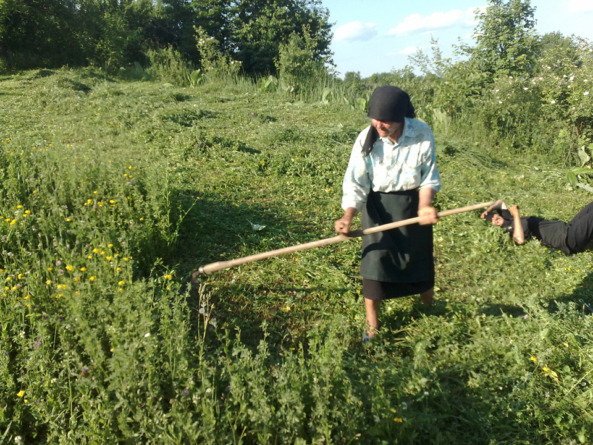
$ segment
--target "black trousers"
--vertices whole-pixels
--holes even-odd
[[[580,211],[569,223],[569,227],[567,233],[567,237],[566,241],[568,249],[573,253],[582,252],[593,239],[593,201]]]

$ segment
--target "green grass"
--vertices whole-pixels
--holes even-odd
[[[341,183],[354,138],[369,123],[363,113],[344,105],[294,101],[280,93],[264,93],[248,82],[208,83],[195,88],[178,88],[155,82],[124,82],[91,70],[45,70],[0,77],[0,199],[3,293],[0,299],[0,442],[13,443],[18,435],[27,443],[416,443],[420,444],[587,443],[592,439],[592,317],[579,300],[593,304],[591,252],[568,257],[532,241],[520,247],[478,218],[479,212],[445,217],[435,228],[437,303],[428,310],[411,297],[385,303],[381,319],[384,325],[377,339],[362,345],[364,314],[358,270],[360,240],[249,264],[202,278],[202,288],[185,293],[187,277],[201,265],[333,236],[333,221],[340,215]],[[437,135],[438,161],[444,185],[436,204],[442,210],[498,198],[520,205],[522,213],[568,220],[592,199],[583,191],[569,191],[560,167],[455,137]]]

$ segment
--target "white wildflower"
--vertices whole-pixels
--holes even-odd
[[[553,100],[552,99],[551,104],[555,104],[556,102],[557,101]]]
[[[583,93],[585,96],[589,94],[589,91],[587,91]]]
[[[146,333],[144,336],[146,338],[150,337],[151,334],[150,333]]]

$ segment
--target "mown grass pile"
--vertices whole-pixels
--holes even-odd
[[[446,217],[435,228],[438,302],[427,310],[410,297],[385,304],[381,334],[368,345],[361,342],[364,314],[358,274],[359,241],[254,263],[206,277],[198,289],[186,289],[186,278],[197,266],[334,235],[331,224],[340,214],[341,181],[355,135],[368,123],[363,113],[346,106],[298,102],[276,93],[264,93],[250,83],[209,83],[186,89],[155,82],[122,82],[91,70],[25,72],[0,78],[0,199],[1,273],[0,436],[5,443],[469,443],[589,443],[591,435],[592,318],[580,300],[593,304],[591,252],[567,257],[533,241],[522,247],[513,246],[507,236],[477,218],[478,213]],[[569,191],[560,168],[449,136],[437,135],[438,159],[444,185],[436,203],[442,210],[498,197],[520,205],[523,213],[568,220],[592,198],[581,191]]]

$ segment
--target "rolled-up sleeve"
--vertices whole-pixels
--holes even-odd
[[[354,208],[359,212],[361,212],[367,199],[371,186],[371,181],[368,170],[367,164],[362,153],[362,145],[360,136],[355,143],[352,152],[343,182],[343,189],[342,208],[345,210],[350,207]]]
[[[437,192],[441,189],[442,185],[441,184],[440,174],[436,162],[436,150],[434,137],[431,132],[429,139],[423,144],[427,144],[423,158],[424,158],[421,167],[421,179],[419,188],[425,188],[429,187],[433,189]]]

